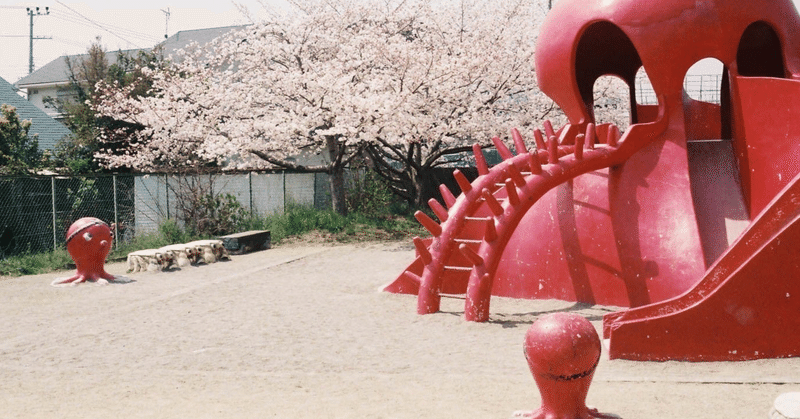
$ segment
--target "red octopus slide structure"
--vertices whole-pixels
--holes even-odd
[[[676,0],[652,2],[629,0],[561,0],[545,19],[537,45],[536,70],[540,88],[562,108],[570,122],[557,131],[548,123],[533,133],[536,147],[528,150],[521,134],[513,129],[514,153],[498,138],[493,142],[503,162],[489,168],[479,146],[473,147],[479,175],[472,183],[458,170],[453,173],[462,192],[456,196],[442,185],[443,205],[434,199],[429,204],[439,222],[420,212],[415,216],[433,237],[414,240],[418,257],[385,291],[418,295],[417,312],[423,314],[438,312],[442,295],[463,294],[467,321],[488,321],[491,295],[533,299],[557,299],[630,308],[604,317],[603,334],[609,341],[609,357],[642,360],[737,360],[800,356],[800,326],[800,55],[800,18],[790,0]],[[617,76],[630,86],[631,125],[623,135],[614,125],[594,125],[594,81],[605,75]],[[683,92],[684,77],[692,65],[705,58],[716,58],[724,64],[720,105],[692,100]],[[635,77],[643,66],[658,97],[658,105],[636,104]]]

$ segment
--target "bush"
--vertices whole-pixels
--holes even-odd
[[[191,241],[188,233],[182,229],[174,219],[169,219],[160,225],[158,229],[160,236],[170,244],[186,242]]]
[[[208,237],[229,234],[237,230],[248,216],[248,212],[241,204],[235,196],[229,193],[221,194],[215,191],[216,175],[202,176],[191,176],[179,177],[177,184],[170,186],[177,199],[178,220],[185,228],[187,232],[191,235]]]
[[[352,176],[349,180],[349,187],[347,191],[346,200],[348,211],[357,213],[371,217],[375,217],[389,215],[392,208],[396,207],[397,200],[382,178],[371,170],[357,170],[352,172]]]
[[[276,245],[290,236],[300,236],[313,231],[322,232],[324,237],[331,241],[348,242],[371,240],[410,240],[411,236],[426,235],[422,227],[410,216],[385,215],[377,217],[355,211],[346,217],[329,210],[322,211],[309,207],[290,205],[284,213],[265,216],[258,216],[244,212],[240,219],[229,221],[234,231],[259,230],[269,230],[271,234],[271,242]],[[124,261],[128,253],[143,249],[158,248],[166,245],[215,236],[210,234],[202,236],[181,227],[177,220],[171,219],[161,224],[156,232],[136,235],[131,241],[117,244],[108,257],[110,261]],[[0,261],[0,275],[27,275],[44,273],[66,268],[73,262],[64,248],[59,248],[54,251],[36,254],[27,253]]]
[[[0,107],[0,174],[21,174],[36,168],[41,162],[42,154],[38,148],[38,139],[37,135],[29,136],[31,120],[20,120],[15,107],[3,103]]]
[[[192,232],[198,235],[205,236],[212,236],[229,234],[235,231],[239,225],[246,218],[247,213],[235,196],[229,193],[221,195],[216,195],[209,193],[201,197],[198,203],[197,214],[199,218],[186,220],[192,227]]]
[[[50,272],[54,270],[67,268],[73,262],[65,248],[59,248],[54,251],[43,253],[25,253],[8,258],[0,260],[0,275],[11,275],[15,276],[22,275],[32,275]]]

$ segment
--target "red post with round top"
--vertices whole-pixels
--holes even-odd
[[[601,350],[600,339],[592,324],[582,316],[572,313],[553,313],[541,317],[532,324],[525,335],[524,351],[531,372],[540,392],[542,403],[540,408],[531,412],[517,412],[515,416],[536,419],[583,419],[607,417],[586,406],[585,402],[594,372],[600,360]]]
[[[76,265],[76,274],[70,277],[56,279],[51,285],[78,284],[86,281],[97,282],[105,282],[109,280],[114,280],[114,276],[106,272],[104,266],[106,258],[110,251],[113,240],[113,236],[108,225],[101,220],[93,217],[84,217],[74,222],[67,231],[66,244],[67,250]]]

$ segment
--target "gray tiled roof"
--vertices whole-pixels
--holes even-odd
[[[69,57],[74,62],[78,59],[88,58],[88,54],[79,54],[81,55],[62,56],[52,61],[16,82],[15,85],[21,88],[43,84],[47,85],[54,84],[65,84],[69,82],[68,69],[65,58]],[[106,53],[106,58],[110,65],[117,63],[118,51],[110,51]],[[123,53],[127,55],[134,55],[140,50],[124,50]]]
[[[212,28],[182,31],[178,32],[158,45],[163,47],[163,57],[169,57],[193,42],[204,45],[216,38],[232,30],[244,28],[246,26],[228,26],[226,27]],[[61,56],[14,83],[17,87],[24,88],[40,85],[63,84],[68,83],[68,70],[65,60],[66,56]],[[110,65],[117,62],[118,51],[107,51],[106,56]],[[135,55],[140,49],[121,51],[125,54]],[[86,54],[68,56],[73,59],[88,56]]]
[[[163,48],[163,55],[167,58],[175,54],[178,50],[186,48],[191,43],[196,42],[201,46],[205,45],[217,38],[231,31],[245,28],[248,25],[232,26],[181,31],[171,36],[159,45]]]
[[[22,97],[17,94],[13,86],[5,80],[0,77],[0,104],[7,104],[15,107],[18,115],[21,120],[31,120],[32,124],[28,135],[38,134],[39,150],[52,150],[58,141],[71,133],[68,128],[48,115],[43,111]]]

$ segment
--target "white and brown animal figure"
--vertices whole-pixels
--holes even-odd
[[[191,250],[192,254],[191,259],[192,264],[195,265],[206,262],[203,260],[203,256],[204,250],[202,246],[198,246],[194,245],[193,246],[189,246]]]
[[[228,252],[224,246],[222,240],[212,239],[207,240],[199,240],[188,243],[186,245],[197,246],[203,249],[203,258],[206,263],[212,263],[221,260],[231,260]]]
[[[203,244],[196,242],[186,243],[186,246],[191,247],[196,255],[196,257],[193,263],[196,264],[206,264],[215,263],[217,259],[212,248],[209,244]]]
[[[141,271],[146,270],[146,262],[141,255],[138,254],[139,250],[135,252],[132,252],[127,255],[127,265],[128,267],[127,272],[137,272]]]
[[[175,259],[174,253],[170,251],[163,252],[158,249],[145,249],[129,253],[127,258],[128,268],[128,272],[155,271],[162,271],[168,268],[174,263]]]
[[[159,248],[158,250],[163,253],[170,252],[174,255],[175,265],[182,268],[190,265],[197,260],[197,252],[196,248],[185,244],[174,244]]]

